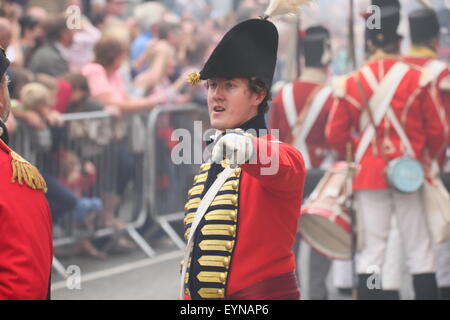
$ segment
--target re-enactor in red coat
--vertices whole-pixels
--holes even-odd
[[[422,70],[423,74],[423,84],[429,83],[432,89],[431,95],[435,101],[436,105],[442,104],[445,108],[448,117],[450,120],[450,70],[447,63],[438,60],[438,53],[440,46],[440,31],[441,27],[436,12],[431,9],[418,9],[409,14],[410,35],[412,44],[404,61]],[[436,245],[437,267],[436,274],[437,282],[439,289],[439,298],[445,300],[450,300],[450,239],[444,242]],[[448,158],[444,152],[439,160],[442,167],[444,167]],[[450,142],[450,131],[447,127],[448,133],[448,142]]]
[[[437,15],[433,9],[420,9],[410,13],[409,18],[410,32],[412,45],[409,50],[406,57],[404,57],[404,61],[419,69],[423,72],[422,85],[428,84],[432,87],[431,95],[436,104],[442,104],[446,111],[448,117],[450,118],[450,70],[447,63],[438,60],[439,41],[440,31],[440,27]],[[448,141],[450,142],[450,129],[449,131]]]
[[[264,119],[277,56],[278,33],[274,25],[265,19],[252,19],[240,23],[227,33],[214,51],[196,79],[207,80],[208,96],[208,107],[212,127],[218,130],[213,143],[211,161],[203,164],[194,180],[185,209],[186,240],[191,236],[191,228],[201,201],[217,177],[230,163],[239,165],[227,179],[214,198],[193,235],[193,249],[187,264],[187,271],[184,281],[184,298],[192,299],[300,299],[300,294],[295,273],[295,261],[292,249],[294,244],[301,204],[303,187],[306,171],[300,151],[268,134]]]
[[[338,103],[331,111],[326,133],[329,143],[340,153],[341,157],[345,157],[347,144],[351,143],[355,152],[367,127],[373,129],[367,109],[368,103],[372,105],[372,115],[383,105],[371,103],[371,97],[389,97],[388,106],[404,131],[414,152],[411,156],[424,163],[425,158],[437,159],[443,150],[446,140],[446,127],[449,121],[439,115],[444,113],[441,106],[437,105],[431,95],[431,85],[422,82],[423,73],[419,70],[405,65],[400,54],[400,37],[397,32],[400,19],[400,3],[396,0],[373,0],[372,3],[381,6],[381,29],[367,29],[370,47],[373,53],[365,66],[347,77],[342,83],[341,92]],[[396,190],[388,184],[386,174],[389,161],[403,156],[407,150],[391,118],[385,115],[375,130],[376,137],[372,138],[360,161],[353,184],[358,218],[358,254],[356,258],[356,271],[358,275],[358,294],[361,299],[380,299],[380,288],[368,288],[367,284],[374,269],[383,270],[392,215],[396,218],[406,256],[406,263],[409,271],[413,276],[413,283],[416,299],[437,299],[437,288],[435,274],[436,267],[432,241],[427,225],[421,189],[407,193]],[[396,84],[391,79],[387,91],[382,84],[395,66],[400,66],[406,73]],[[389,90],[393,93],[391,98]]]
[[[0,153],[0,300],[23,300],[28,299],[32,300],[45,299],[49,298],[49,285],[53,253],[52,238],[51,216],[48,204],[43,192],[47,187],[39,171],[8,147],[7,143],[8,137],[5,124],[9,113],[10,104],[7,86],[7,79],[5,72],[9,64],[2,49],[0,53],[0,124],[1,128]]]

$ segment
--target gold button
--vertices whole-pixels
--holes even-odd
[[[238,197],[236,195],[231,198],[231,202],[233,205],[237,205],[238,201]]]
[[[188,209],[188,204],[186,203],[185,207],[184,205],[184,210],[187,211]]]
[[[230,263],[230,259],[228,257],[224,257],[223,262],[224,266],[227,267],[228,267]]]
[[[235,175],[237,176],[241,173],[242,169],[240,168],[236,168],[235,171]]]
[[[220,281],[224,283],[226,279],[226,274],[225,273],[221,273],[219,277]]]
[[[232,242],[227,242],[225,246],[228,251],[229,249],[229,252],[232,248]]]
[[[217,292],[218,295],[223,296],[224,292],[223,289],[218,289]]]
[[[237,190],[239,185],[238,181],[234,181],[232,184],[233,191],[234,189],[236,191]]]
[[[236,210],[233,211],[229,213],[231,214],[229,215],[231,219],[236,220],[237,214]]]
[[[231,236],[234,236],[236,231],[236,228],[234,226],[230,226],[229,228],[229,232]]]
[[[195,176],[194,179],[194,184],[197,183],[198,179],[198,176]]]

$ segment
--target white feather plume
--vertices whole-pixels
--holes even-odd
[[[297,14],[300,7],[306,5],[310,4],[313,0],[270,0],[268,7],[264,13],[265,18],[270,17],[274,17],[279,15],[288,14]]]

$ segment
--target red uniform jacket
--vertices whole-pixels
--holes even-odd
[[[0,276],[0,300],[9,299],[18,299],[23,300],[28,299],[35,300],[47,298],[53,253],[51,217],[49,206],[42,191],[32,189],[23,181],[22,186],[18,181],[12,182],[13,173],[12,162],[17,156],[0,139]]]
[[[274,140],[270,134],[259,138],[253,138],[255,154],[268,155],[277,161],[278,169],[268,176],[261,170],[275,164],[266,162],[267,157],[258,157],[257,163],[244,164],[229,178],[215,198],[198,228],[198,237],[195,241],[193,254],[188,268],[189,278],[200,279],[196,287],[185,291],[187,295],[194,298],[199,291],[202,298],[221,299],[266,279],[295,271],[295,261],[292,249],[295,240],[300,212],[303,187],[306,172],[300,152],[291,146]],[[192,221],[199,204],[203,186],[211,169],[211,164],[202,164],[200,173],[194,180],[194,187],[190,190],[186,210],[185,224],[188,238]],[[197,266],[195,273],[192,266],[194,262]]]
[[[445,143],[445,124],[438,114],[443,110],[439,110],[440,106],[436,105],[430,94],[430,86],[423,87],[419,85],[422,74],[419,70],[411,68],[401,82],[391,101],[391,106],[402,125],[418,158],[422,161],[427,150],[432,158],[436,158],[443,150]],[[338,103],[333,106],[327,126],[326,134],[329,144],[338,151],[341,158],[345,158],[346,144],[351,141],[353,145],[352,149],[355,153],[361,134],[359,123],[364,105],[356,83],[356,77],[358,73],[368,100],[373,93],[361,72],[357,71],[349,76],[342,82],[340,95]],[[387,189],[388,185],[385,175],[386,162],[378,151],[373,142],[365,152],[354,180],[354,189]],[[376,131],[378,139],[391,146],[391,151],[387,153],[388,160],[403,156],[400,139],[388,120],[384,119]],[[371,61],[368,64],[378,81],[387,73],[397,60],[393,59]]]
[[[440,94],[440,101],[444,106],[447,113],[448,118],[450,118],[450,69],[446,68],[435,80],[433,84],[435,85],[437,90]],[[409,56],[404,58],[404,61],[416,67],[421,68],[425,67],[427,63],[437,59],[437,54],[427,48],[418,47],[410,48]],[[449,141],[450,143],[450,129],[449,132]]]
[[[318,168],[324,159],[326,150],[330,148],[326,140],[325,133],[325,129],[329,113],[334,100],[331,94],[324,105],[322,110],[314,124],[306,139],[306,143],[312,168]],[[271,108],[272,112],[270,118],[270,129],[279,129],[280,140],[287,143],[293,143],[293,139],[292,132],[293,128],[289,126],[288,120],[285,111],[282,95],[282,90],[273,101]],[[295,104],[298,116],[307,104],[324,84],[316,81],[303,78],[293,83],[293,87]]]

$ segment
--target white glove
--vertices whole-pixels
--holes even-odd
[[[212,151],[212,161],[215,163],[221,163],[225,158],[229,160],[231,165],[239,165],[243,164],[247,162],[252,158],[253,154],[253,145],[251,136],[239,133],[228,133],[219,139]]]

